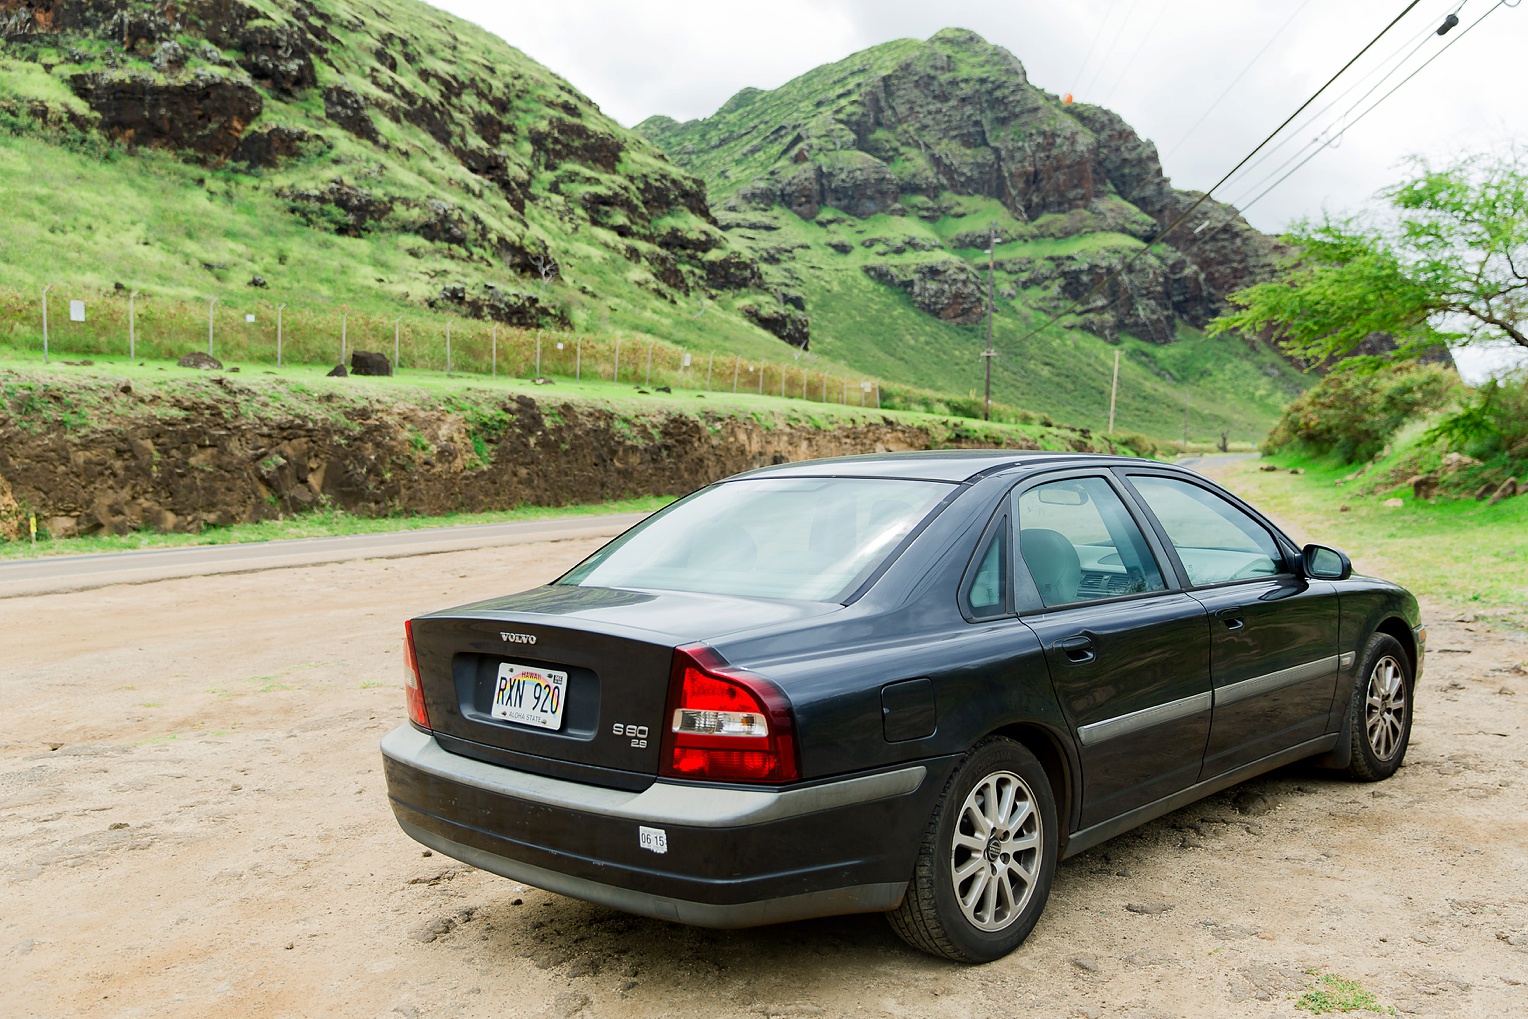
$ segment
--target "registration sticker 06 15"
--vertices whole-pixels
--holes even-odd
[[[668,850],[666,829],[639,826],[639,847],[660,854],[665,854]]]

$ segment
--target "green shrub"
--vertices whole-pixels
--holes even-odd
[[[1451,450],[1463,453],[1489,464],[1498,464],[1507,470],[1520,463],[1528,463],[1528,370],[1505,380],[1492,379],[1475,391],[1473,397],[1460,409],[1443,417],[1423,437],[1425,441],[1443,441]]]
[[[1348,463],[1371,459],[1407,420],[1444,408],[1464,391],[1454,370],[1433,364],[1409,362],[1374,369],[1363,366],[1340,366],[1291,404],[1262,444],[1262,452],[1269,454],[1299,446],[1319,455],[1333,453]]]

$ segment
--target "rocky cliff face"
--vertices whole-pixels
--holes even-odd
[[[1061,309],[1119,267],[1135,251],[1128,239],[1145,240],[1173,221],[1199,196],[1174,189],[1164,175],[1154,146],[1110,110],[1069,104],[1031,84],[1019,59],[968,31],[948,28],[925,42],[906,40],[885,44],[816,70],[770,93],[746,89],[710,118],[681,124],[659,116],[638,126],[680,164],[704,177],[724,212],[758,214],[780,209],[806,220],[902,216],[939,224],[966,211],[971,198],[995,199],[1003,211],[1000,233],[1009,242],[1099,235],[1086,253],[1003,260],[1001,287],[1045,311]],[[1157,343],[1170,342],[1180,321],[1200,326],[1221,308],[1225,294],[1270,276],[1278,253],[1276,241],[1252,229],[1230,207],[1210,201],[1167,239],[1162,254],[1147,254],[1091,301],[1081,327],[1110,339],[1124,332]],[[862,266],[868,276],[907,291],[919,308],[947,321],[970,322],[984,311],[963,274],[951,274],[947,251],[921,256],[916,267]],[[985,230],[943,236],[950,250],[986,247]]]
[[[74,106],[43,99],[7,105],[11,112],[41,120],[67,113],[79,125],[133,149],[168,149],[186,160],[249,176],[235,182],[274,190],[288,199],[287,209],[314,229],[347,235],[394,233],[407,246],[443,254],[460,268],[443,282],[476,290],[486,281],[499,287],[579,276],[580,259],[625,261],[632,286],[661,300],[759,289],[758,269],[716,226],[702,181],[673,165],[644,138],[617,125],[567,83],[485,32],[409,0],[0,0],[0,38],[11,57],[33,63],[65,84],[81,102]],[[492,316],[512,304],[507,321],[557,326],[568,320],[539,289],[535,300],[462,302],[460,310]]]

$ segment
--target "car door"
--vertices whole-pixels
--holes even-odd
[[[1021,617],[1039,638],[1058,699],[1076,735],[1081,764],[1083,795],[1081,827],[1087,828],[1177,792],[1197,781],[1210,722],[1209,622],[1203,605],[1183,593],[1161,567],[1159,554],[1106,471],[1045,476],[1018,488],[1013,495],[1021,571],[1031,600]]]
[[[1203,776],[1212,778],[1325,734],[1338,673],[1338,600],[1334,584],[1302,577],[1296,563],[1264,524],[1219,492],[1186,477],[1159,472],[1128,471],[1127,479],[1153,516],[1161,539],[1167,543],[1192,596],[1204,605],[1212,618],[1211,667],[1214,690],[1214,711]]]

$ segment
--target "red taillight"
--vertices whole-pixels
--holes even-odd
[[[664,720],[661,773],[669,777],[745,782],[780,783],[793,781],[798,777],[793,720],[786,698],[765,679],[731,669],[716,651],[702,644],[675,649],[668,706]]]
[[[415,724],[427,730],[431,728],[424,698],[412,631],[412,621],[406,621],[404,647],[406,701],[409,718]]]

